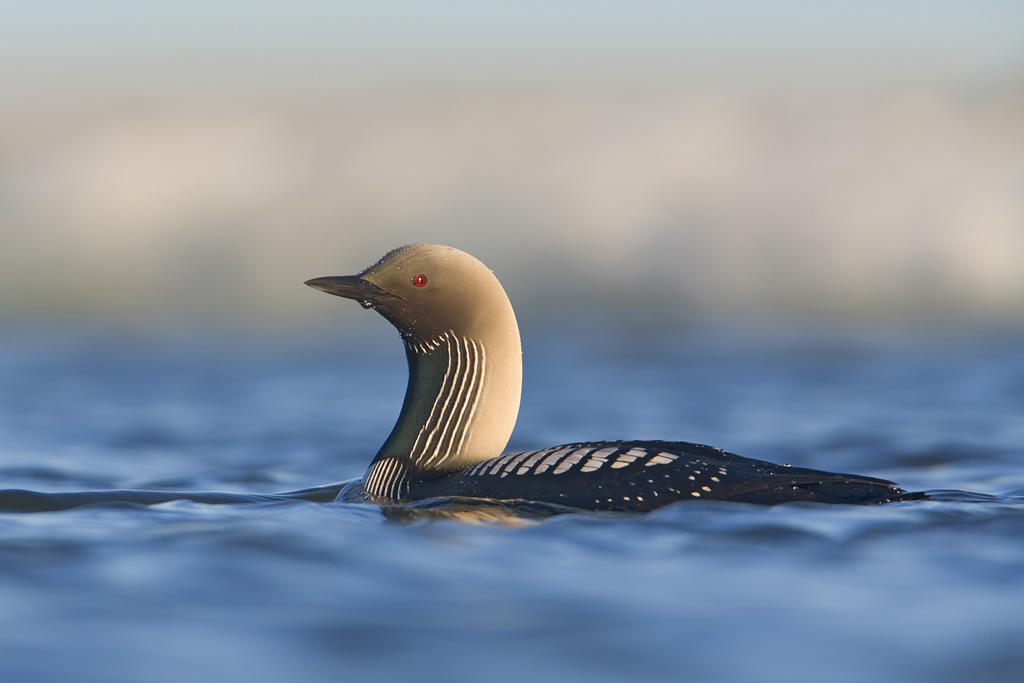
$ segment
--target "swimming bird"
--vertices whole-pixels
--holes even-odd
[[[398,421],[370,464],[361,484],[367,500],[386,505],[437,497],[461,497],[550,503],[588,510],[646,511],[683,500],[725,500],[765,504],[801,501],[832,503],[884,503],[915,497],[883,479],[794,467],[747,458],[710,446],[685,442],[632,440],[570,443],[527,452],[503,453],[517,420],[522,382],[522,356],[520,335],[513,308],[500,282],[486,265],[471,255],[450,246],[417,243],[393,250],[357,275],[312,278],[305,283],[312,288],[352,300],[379,313],[398,330],[404,344],[409,371],[408,385]]]

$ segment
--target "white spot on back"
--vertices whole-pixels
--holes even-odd
[[[576,464],[585,456],[593,451],[593,448],[581,448],[574,451],[565,458],[555,469],[553,473],[556,474],[560,474],[570,469]]]
[[[644,466],[649,466],[665,464],[669,464],[678,459],[678,455],[666,452],[660,452],[650,458]]]
[[[580,472],[590,472],[595,471],[605,464],[608,456],[616,451],[618,447],[606,447],[593,452],[581,468]]]
[[[505,465],[509,460],[513,458],[518,454],[515,453],[500,456],[491,468],[488,474],[497,474],[501,467]]]
[[[559,460],[573,450],[572,446],[556,450],[542,460],[534,471],[534,474],[540,474],[546,471]]]
[[[627,466],[639,458],[647,454],[645,449],[635,447],[630,449],[626,452],[621,454],[617,457],[616,461],[611,464],[612,468],[617,469],[622,468]]]
[[[549,452],[543,449],[543,451],[539,451],[529,457],[516,472],[517,475],[521,475],[527,472],[542,458]]]
[[[538,451],[526,452],[516,454],[501,473],[501,477],[503,478],[509,474],[521,461],[537,452]]]

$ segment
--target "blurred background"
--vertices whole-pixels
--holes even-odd
[[[0,322],[10,325],[57,322],[142,329],[232,323],[279,333],[308,330],[330,314],[357,315],[357,309],[315,294],[300,285],[311,276],[356,272],[396,245],[419,241],[445,242],[476,254],[497,272],[526,323],[574,311],[683,324],[715,318],[868,323],[1020,323],[1024,309],[1024,5],[1013,1],[820,3],[735,1],[710,4],[657,2],[242,3],[189,0],[163,5],[102,1],[4,4],[0,65]]]
[[[1024,545],[1024,4],[1018,0],[809,2],[353,1],[0,2],[0,681],[357,680],[544,680],[699,680],[902,681],[1024,681]],[[519,529],[433,520],[428,508],[305,504],[94,506],[35,514],[36,504],[67,504],[63,492],[117,489],[278,492],[360,477],[394,421],[408,377],[397,335],[379,316],[302,286],[309,277],[357,272],[395,246],[420,240],[446,243],[473,253],[494,269],[515,304],[524,332],[524,398],[510,449],[529,450],[581,439],[656,438],[706,442],[753,458],[887,478],[910,490],[939,491],[932,501],[886,506],[752,506],[695,501],[636,517],[569,514]]]

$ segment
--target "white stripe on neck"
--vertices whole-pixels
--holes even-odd
[[[430,412],[419,432],[410,453],[410,457],[417,466],[425,468],[435,467],[460,451],[467,437],[481,397],[485,372],[485,357],[482,344],[472,339],[457,337],[454,332],[450,331],[443,334],[438,341],[444,341],[448,355],[448,362],[442,382]]]

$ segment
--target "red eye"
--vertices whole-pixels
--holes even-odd
[[[412,281],[413,285],[421,288],[427,285],[427,279],[425,275],[421,274],[417,274]]]

